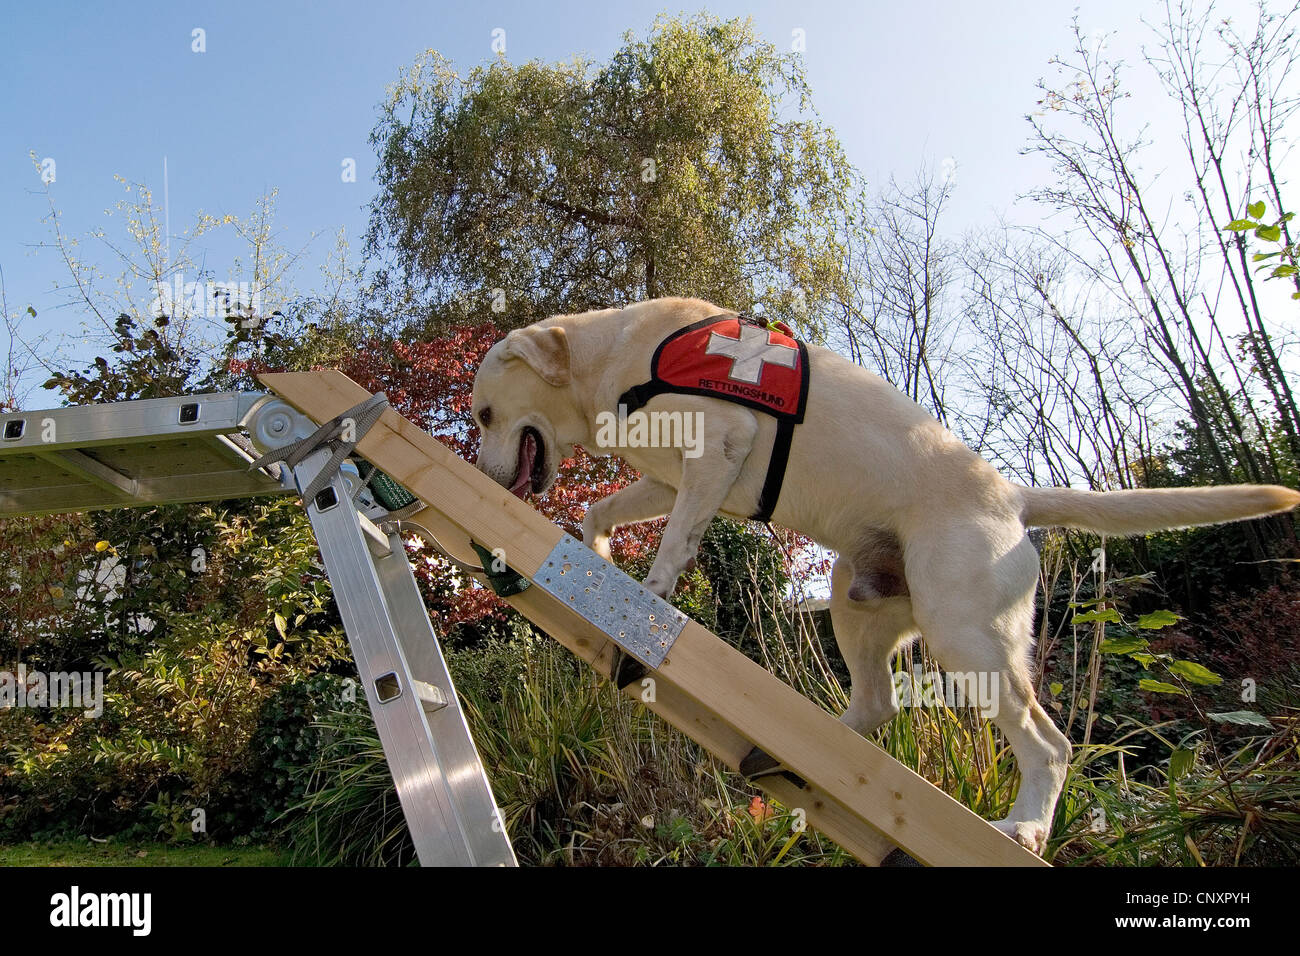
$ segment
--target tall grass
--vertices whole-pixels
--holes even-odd
[[[634,700],[622,695],[559,646],[520,621],[514,637],[447,654],[464,707],[520,861],[537,865],[852,865],[853,860],[813,830],[800,831],[791,815]],[[1039,694],[1077,740],[1046,856],[1059,865],[1226,865],[1300,862],[1300,745],[1295,694],[1287,693],[1268,706],[1273,727],[1224,736],[1221,728],[1188,720],[1157,722],[1101,711],[1115,677],[1100,651],[1101,633],[1062,620],[1060,606],[1091,605],[1106,586],[1049,545],[1044,552],[1044,599],[1039,650],[1069,672],[1061,687],[1045,679]],[[409,844],[378,743],[362,712],[325,718],[335,736],[313,770],[308,796],[293,817],[291,846],[301,861],[383,864],[410,862]],[[874,736],[883,749],[986,819],[1005,817],[1020,785],[1013,756],[999,732],[973,710],[939,702],[906,708]],[[847,703],[842,665],[829,634],[769,588],[753,586],[746,649],[765,667],[828,710],[838,714]],[[921,642],[895,660],[897,670],[939,670]]]
[[[517,678],[503,685],[499,696],[474,697],[475,682],[467,682],[466,711],[519,857],[529,863],[571,865],[703,865],[721,863],[744,865],[847,862],[844,853],[816,834],[794,832],[796,822],[780,808],[752,802],[758,792],[729,772],[691,740],[658,720],[642,704],[614,692],[607,683],[547,638],[519,638]],[[454,668],[465,653],[451,655]]]
[[[410,865],[416,857],[379,738],[367,709],[361,706],[352,709],[329,711],[315,722],[323,731],[322,746],[314,765],[307,770],[306,797],[287,811],[283,822],[293,865],[388,866]]]

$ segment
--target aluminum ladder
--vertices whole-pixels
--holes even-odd
[[[335,439],[312,440],[322,429],[279,399],[260,392],[227,392],[0,414],[0,516],[35,515],[272,495],[300,495],[314,532],[415,848],[422,865],[461,866],[516,866],[516,860],[437,639],[420,596],[396,521],[363,481],[348,455],[358,423],[342,422]],[[286,449],[297,450],[291,461],[252,467],[259,457],[282,457]]]

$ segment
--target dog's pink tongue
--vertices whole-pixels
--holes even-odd
[[[514,483],[510,488],[510,492],[523,499],[531,486],[531,476],[537,450],[536,440],[532,434],[526,434],[520,444],[518,469]]]

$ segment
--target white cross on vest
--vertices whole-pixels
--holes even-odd
[[[733,380],[755,385],[760,383],[765,364],[772,364],[791,369],[795,367],[799,350],[795,347],[771,341],[767,330],[748,325],[741,324],[739,328],[740,339],[734,339],[716,332],[711,333],[706,349],[706,355],[721,355],[732,359],[732,365],[727,377]]]

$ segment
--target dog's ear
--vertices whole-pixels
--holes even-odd
[[[548,384],[559,387],[570,383],[570,351],[567,337],[563,328],[556,326],[544,327],[530,326],[510,332],[505,340],[504,359],[518,358],[524,361]]]

